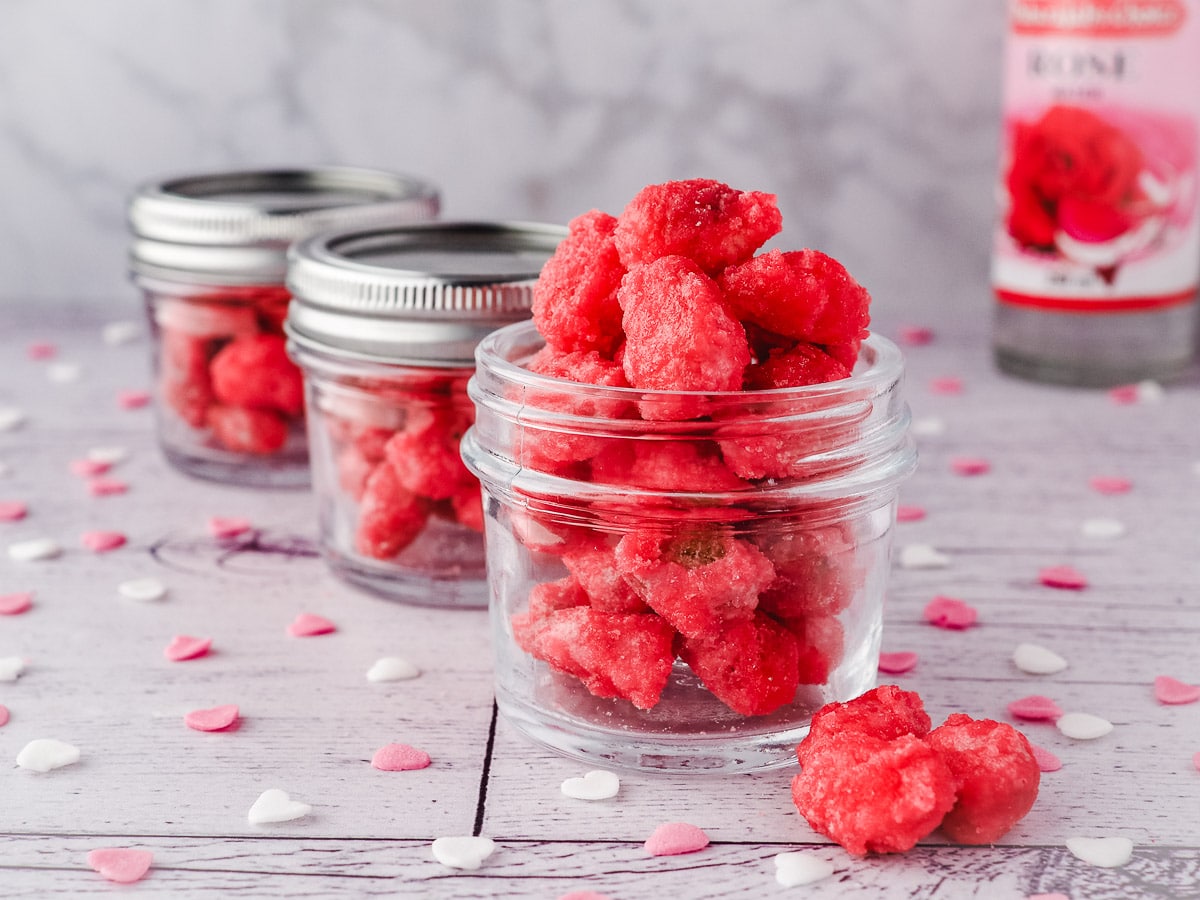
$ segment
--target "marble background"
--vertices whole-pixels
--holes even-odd
[[[786,228],[774,246],[815,246],[840,258],[875,295],[877,321],[933,321],[940,326],[986,327],[988,243],[993,214],[1004,0],[257,0],[0,0],[0,299],[10,312],[20,304],[137,304],[125,274],[125,203],[133,186],[144,179],[199,170],[326,163],[378,166],[426,176],[443,187],[445,217],[563,220],[594,206],[616,213],[644,183],[699,175],[778,194]]]

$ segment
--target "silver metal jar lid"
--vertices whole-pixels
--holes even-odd
[[[289,336],[300,347],[377,362],[405,362],[438,365],[472,365],[475,345],[497,327],[530,317],[532,289],[543,266],[567,232],[565,226],[514,222],[437,222],[386,229],[318,235],[292,246],[286,283],[293,297],[286,326]]]
[[[328,167],[324,168],[226,172],[177,177],[141,185],[130,200],[128,218],[134,236],[130,266],[137,275],[215,284],[281,284],[286,274],[288,246],[298,240],[327,230],[378,227],[434,219],[440,209],[437,188],[423,180],[383,171],[356,168]]]

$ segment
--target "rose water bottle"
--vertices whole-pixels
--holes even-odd
[[[1039,381],[1102,387],[1177,376],[1194,359],[1200,265],[1200,205],[1198,201],[1198,120],[1200,116],[1200,0],[1010,0],[999,187],[1000,213],[993,246],[992,283],[997,299],[994,338],[997,365],[1005,372]]]

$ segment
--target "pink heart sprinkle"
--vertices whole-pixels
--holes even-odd
[[[81,537],[81,542],[86,548],[98,553],[114,550],[124,545],[127,541],[126,536],[120,532],[110,531],[87,531]]]
[[[963,383],[958,377],[941,377],[933,380],[930,384],[931,393],[943,395],[954,395],[961,394],[964,388]]]
[[[901,505],[897,507],[896,517],[898,522],[910,522],[923,520],[926,516],[926,511],[923,507],[911,505]]]
[[[142,390],[134,390],[126,389],[118,392],[117,397],[117,403],[122,409],[129,410],[133,410],[142,408],[148,405],[151,400],[151,395],[148,391]]]
[[[212,638],[200,638],[184,635],[176,635],[163,651],[166,658],[172,661],[184,661],[198,658],[207,655],[212,645]]]
[[[943,596],[936,596],[924,607],[924,617],[930,623],[938,627],[951,630],[960,630],[968,628],[977,621],[978,614],[975,608],[961,600]]]
[[[990,471],[991,465],[988,460],[978,457],[960,456],[952,459],[950,463],[952,471],[962,476],[974,476],[984,474]]]
[[[1008,713],[1015,718],[1032,721],[1056,721],[1063,715],[1063,711],[1055,701],[1048,697],[1040,695],[1031,695],[1011,702],[1007,705]]]
[[[1031,743],[1031,748],[1040,771],[1043,772],[1052,772],[1059,771],[1062,767],[1062,762],[1054,753],[1039,746]]]
[[[675,822],[658,825],[643,846],[650,856],[664,856],[685,854],[698,851],[709,845],[709,837],[699,828],[687,823]]]
[[[1026,900],[1071,900],[1068,896],[1061,893],[1049,893],[1030,895]]]
[[[911,346],[921,346],[926,345],[932,342],[935,335],[932,329],[922,326],[902,326],[898,333],[898,338],[901,343]]]
[[[426,752],[408,745],[392,743],[384,746],[375,752],[370,763],[375,768],[382,771],[406,771],[423,769],[431,765],[431,759]]]
[[[239,722],[239,709],[237,705],[230,704],[207,709],[193,710],[184,715],[184,722],[187,727],[201,732],[213,732],[227,730]]]
[[[39,341],[28,344],[27,353],[29,358],[33,360],[44,360],[52,358],[57,354],[57,346],[49,342]]]
[[[91,478],[105,474],[112,468],[112,463],[107,461],[101,461],[84,458],[73,460],[69,463],[69,470],[75,475],[84,478]]]
[[[1118,405],[1132,405],[1138,403],[1139,399],[1139,390],[1137,384],[1131,385],[1124,385],[1112,388],[1108,393],[1109,400]]]
[[[118,480],[101,477],[97,477],[89,480],[87,485],[89,493],[93,496],[98,497],[107,496],[125,493],[128,489],[128,485],[124,482]]]
[[[28,508],[27,504],[21,501],[0,501],[0,522],[9,522],[18,521],[24,519],[28,512]]]
[[[0,595],[0,615],[18,615],[27,612],[32,606],[33,592],[18,592],[13,594]]]
[[[218,539],[226,539],[236,537],[250,530],[252,526],[248,519],[240,517],[229,517],[213,516],[208,519],[208,528],[211,535]]]
[[[0,704],[0,727],[1,727],[7,724],[10,718],[10,714],[8,708]]]
[[[306,637],[327,634],[336,631],[336,627],[333,622],[323,617],[309,613],[300,613],[287,629],[288,634],[295,637]]]
[[[103,848],[91,850],[87,855],[88,865],[105,878],[116,883],[126,884],[136,882],[145,877],[153,861],[153,855],[150,851],[120,848]]]
[[[1093,490],[1101,494],[1110,495],[1124,494],[1130,491],[1132,487],[1132,481],[1127,478],[1116,476],[1097,476],[1090,479],[1089,483]]]
[[[878,667],[879,671],[888,674],[901,674],[911,671],[917,664],[919,657],[915,652],[894,652],[892,653],[880,653]]]
[[[1200,772],[1200,752],[1197,752],[1193,757],[1193,764],[1196,769]]]
[[[569,892],[558,897],[557,900],[611,900],[610,896],[596,892],[587,890]]]
[[[1042,568],[1038,574],[1039,580],[1043,585],[1057,589],[1080,590],[1088,587],[1088,581],[1084,575],[1072,567],[1067,565]]]
[[[1173,705],[1189,704],[1200,700],[1200,686],[1188,684],[1166,675],[1160,675],[1155,678],[1154,685],[1155,698],[1162,704]]]

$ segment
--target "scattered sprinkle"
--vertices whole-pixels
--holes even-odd
[[[835,870],[833,863],[807,852],[795,851],[776,854],[774,858],[777,883],[784,887],[793,887],[811,884],[832,876]]]
[[[919,660],[918,653],[902,651],[900,652],[881,652],[879,657],[878,670],[886,674],[904,674],[914,669]]]
[[[104,324],[100,335],[104,343],[111,346],[117,346],[131,343],[139,339],[142,334],[142,327],[139,322],[127,320],[119,320]]]
[[[124,598],[141,602],[152,602],[160,600],[167,594],[167,588],[163,582],[153,577],[144,577],[124,581],[117,585],[117,592]]]
[[[92,462],[106,464],[110,466],[117,465],[127,460],[131,454],[127,448],[119,446],[98,446],[89,449],[86,454],[86,458]]]
[[[1150,404],[1161,403],[1165,397],[1165,391],[1159,383],[1151,380],[1147,380],[1136,384],[1120,386],[1109,390],[1109,398],[1118,405]]]
[[[988,473],[991,469],[991,465],[989,461],[980,457],[961,456],[952,458],[950,462],[952,472],[964,476],[975,476]]]
[[[193,710],[185,714],[184,722],[187,727],[197,731],[208,732],[231,730],[234,725],[239,724],[239,709],[237,705],[229,704],[206,709]]]
[[[1071,900],[1068,896],[1061,893],[1047,893],[1031,895],[1026,900]]]
[[[1063,711],[1053,699],[1042,695],[1030,695],[1011,702],[1007,706],[1008,713],[1015,718],[1030,721],[1055,721],[1063,715]]]
[[[42,738],[33,740],[26,744],[18,754],[16,760],[17,766],[41,773],[74,764],[80,759],[81,753],[77,747],[56,739]]]
[[[1109,518],[1092,518],[1084,521],[1081,525],[1080,532],[1085,538],[1102,539],[1113,539],[1123,536],[1126,531],[1125,525],[1120,520]]]
[[[41,561],[55,558],[62,554],[62,547],[55,541],[49,538],[38,538],[19,542],[9,545],[8,554],[11,559],[18,561]]]
[[[898,340],[903,344],[910,346],[921,346],[926,345],[932,342],[935,336],[934,331],[928,327],[908,325],[900,328],[898,334]]]
[[[976,609],[962,600],[939,595],[934,597],[925,607],[923,612],[926,620],[937,627],[952,630],[962,630],[968,628],[977,622],[978,614]]]
[[[88,480],[87,487],[89,493],[95,497],[99,497],[123,494],[128,491],[128,484],[119,480],[102,477],[96,477]]]
[[[145,877],[153,861],[153,855],[150,851],[124,848],[100,848],[89,851],[87,855],[87,862],[90,867],[106,879],[115,883],[124,884],[134,883]]]
[[[85,548],[89,549],[96,553],[104,553],[118,548],[126,544],[127,540],[126,536],[120,532],[110,531],[90,531],[82,533],[81,542]]]
[[[33,596],[32,592],[19,592],[0,595],[0,615],[11,616],[25,613],[32,607]]]
[[[383,771],[408,771],[424,769],[431,764],[431,758],[426,752],[406,744],[390,743],[377,750],[372,757],[371,764],[374,768]]]
[[[329,620],[316,614],[306,613],[300,613],[287,628],[287,633],[294,637],[305,637],[323,635],[336,631],[336,625]]]
[[[615,773],[605,770],[592,770],[579,777],[568,778],[562,782],[560,789],[565,796],[575,799],[591,801],[609,799],[616,796],[619,791],[620,785],[619,777]]]
[[[432,852],[435,859],[441,864],[449,868],[463,870],[476,870],[495,851],[495,844],[492,839],[482,836],[443,837],[432,842]]]
[[[57,352],[57,346],[50,342],[42,341],[38,341],[29,344],[27,348],[27,354],[30,359],[35,360],[46,360],[54,357]]]
[[[931,381],[929,387],[932,393],[940,395],[957,395],[962,393],[965,388],[961,379],[956,377],[939,377]]]
[[[935,437],[943,435],[947,429],[943,419],[936,417],[923,417],[912,422],[910,430],[913,435],[919,437]]]
[[[678,855],[700,851],[709,845],[709,839],[703,830],[691,824],[679,822],[658,825],[644,844],[645,851],[652,856],[661,856]]]
[[[909,544],[899,549],[898,562],[901,568],[908,569],[935,569],[948,567],[951,558],[931,545],[919,544]]]
[[[28,505],[22,501],[0,501],[0,522],[12,522],[24,519],[28,513]]]
[[[82,368],[79,364],[70,362],[57,362],[47,366],[46,373],[48,378],[52,383],[65,384],[77,382],[82,374]]]
[[[419,668],[410,662],[400,657],[390,656],[377,659],[366,673],[366,677],[369,682],[375,683],[408,680],[418,677],[421,673]]]
[[[1114,725],[1110,721],[1088,713],[1066,713],[1057,720],[1056,726],[1061,733],[1070,738],[1077,740],[1094,740],[1109,734],[1113,729]]]
[[[6,432],[15,430],[21,427],[27,421],[27,417],[23,410],[16,407],[0,406],[0,432]]]
[[[150,404],[152,397],[148,391],[132,389],[125,389],[118,392],[117,397],[117,403],[122,409],[129,410],[134,410],[144,408]]]
[[[896,517],[898,522],[911,522],[923,520],[926,516],[926,511],[923,507],[912,505],[899,505],[897,509]]]
[[[1193,755],[1193,766],[1200,772],[1200,751]]]
[[[1066,844],[1069,851],[1080,860],[1095,866],[1106,868],[1115,868],[1125,865],[1132,859],[1133,843],[1129,839],[1116,837],[1100,838],[1076,837],[1067,839]]]
[[[1041,569],[1038,574],[1038,578],[1041,584],[1051,588],[1073,590],[1082,590],[1088,586],[1088,581],[1084,575],[1069,565],[1061,565]]]
[[[73,460],[67,465],[72,474],[82,478],[91,478],[106,474],[112,467],[112,463],[106,461],[94,460],[89,458]]]
[[[1063,657],[1052,651],[1039,645],[1028,643],[1021,643],[1014,649],[1013,660],[1018,669],[1028,674],[1043,675],[1055,674],[1065,670],[1069,665]]]
[[[1166,705],[1178,705],[1194,703],[1200,699],[1200,686],[1185,683],[1170,676],[1160,675],[1154,679],[1154,694],[1159,703]]]
[[[22,657],[0,657],[0,682],[15,682],[25,670],[27,665],[26,660]]]
[[[10,713],[7,707],[0,704],[0,727],[2,727],[8,723],[10,719]]]
[[[311,812],[311,805],[292,800],[284,790],[272,788],[263,792],[249,810],[247,818],[250,824],[257,825],[291,821],[307,815]]]
[[[208,654],[211,648],[212,638],[200,638],[184,635],[176,635],[162,652],[166,659],[176,662],[190,660],[202,657]]]
[[[1031,742],[1031,748],[1040,771],[1046,773],[1055,772],[1061,770],[1063,764],[1059,758],[1052,752]]]
[[[248,519],[241,517],[233,517],[211,516],[208,521],[208,529],[211,535],[218,539],[227,539],[239,536],[251,530],[252,524]]]
[[[613,900],[609,896],[596,892],[588,890],[572,891],[558,897],[557,900]]]
[[[1127,478],[1116,476],[1094,476],[1088,482],[1094,491],[1107,495],[1115,495],[1127,493],[1132,489],[1132,481]]]

